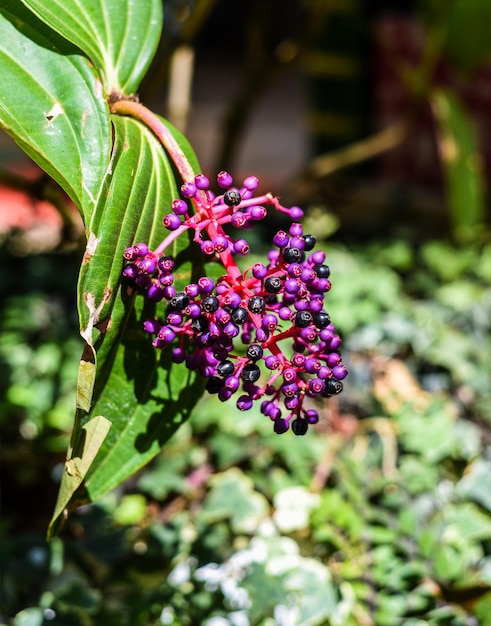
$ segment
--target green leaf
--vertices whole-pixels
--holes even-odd
[[[485,210],[485,201],[482,157],[479,148],[476,129],[465,110],[451,93],[440,90],[434,93],[432,97],[433,109],[438,127],[438,138],[440,157],[442,162],[447,198],[451,215],[453,231],[456,236],[468,239],[476,235],[484,218]]]
[[[65,38],[84,51],[101,75],[106,93],[130,94],[135,93],[154,55],[161,35],[163,16],[161,0],[82,0],[22,0],[36,15]]]
[[[62,186],[87,219],[96,201],[108,165],[111,146],[111,136],[108,110],[101,86],[89,61],[75,48],[40,21],[17,1],[7,0],[0,9],[0,64],[2,76],[2,88],[0,102],[0,125],[33,160]]]
[[[87,420],[93,415],[101,415],[112,421],[111,428],[84,480],[85,493],[77,493],[75,497],[95,500],[138,470],[157,454],[162,446],[189,414],[204,389],[202,377],[188,371],[184,365],[173,365],[169,351],[156,352],[142,326],[143,320],[159,314],[144,298],[131,295],[122,286],[123,250],[132,244],[142,240],[154,249],[167,234],[161,219],[177,194],[175,175],[162,146],[153,134],[135,119],[113,116],[115,140],[110,170],[97,206],[88,225],[89,239],[79,281],[79,310],[82,336],[87,340],[79,376],[78,419],[73,435],[74,449]],[[181,236],[165,250],[176,258],[175,285],[189,282],[193,268],[188,238]],[[192,166],[197,169],[196,159],[189,146],[177,132],[173,131]]]

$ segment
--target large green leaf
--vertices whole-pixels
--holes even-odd
[[[63,187],[84,215],[87,220],[95,204],[108,165],[111,146],[111,137],[109,115],[101,84],[86,57],[77,49],[40,21],[17,0],[7,0],[0,9],[0,65],[2,81],[0,103],[0,124],[32,159]]]
[[[154,55],[161,35],[163,16],[161,0],[21,0],[51,27],[86,53],[102,77],[106,93],[114,92],[125,94],[130,94],[136,91]]]
[[[185,366],[172,364],[168,351],[158,355],[141,327],[144,319],[156,315],[155,306],[129,293],[121,278],[124,248],[143,240],[154,249],[167,234],[161,222],[172,200],[178,196],[175,172],[164,149],[152,132],[139,122],[130,118],[114,116],[114,146],[110,169],[96,208],[88,225],[89,238],[79,281],[79,310],[82,337],[87,341],[79,373],[78,412],[72,439],[72,448],[77,468],[83,467],[87,476],[74,475],[70,465],[71,454],[67,460],[54,521],[67,506],[79,499],[94,500],[127,478],[152,458],[190,412],[203,390],[203,379],[188,371]],[[182,235],[167,250],[177,261],[176,284],[190,281],[193,265],[189,250],[189,239]],[[92,420],[109,419],[112,423],[106,438],[97,440],[100,448],[97,454],[85,445],[86,431]],[[195,170],[198,163],[187,142],[171,128]],[[84,456],[89,453],[94,460],[89,464],[84,462]],[[84,479],[84,491],[75,494]]]

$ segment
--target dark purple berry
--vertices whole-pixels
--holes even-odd
[[[201,303],[202,309],[207,313],[213,313],[218,310],[219,306],[219,301],[217,297],[213,295],[209,295],[204,297]]]
[[[315,325],[318,329],[322,329],[328,326],[330,322],[330,316],[324,311],[320,311],[318,312],[313,314],[313,320]]]
[[[305,234],[307,235],[304,235],[304,249],[305,251],[309,251],[313,249],[315,247],[316,243],[316,239],[313,235],[309,234]]]
[[[265,304],[264,299],[260,296],[254,296],[249,299],[249,301],[247,305],[249,310],[250,311],[255,314],[259,314],[263,312],[265,308]]]
[[[234,372],[235,368],[233,362],[229,360],[225,360],[223,361],[217,365],[216,370],[218,375],[225,378],[231,376]]]
[[[288,263],[301,263],[305,260],[305,255],[303,251],[298,248],[292,247],[285,247],[282,252],[283,259]]]
[[[209,322],[207,318],[203,315],[200,315],[200,316],[192,320],[191,325],[192,329],[197,333],[203,333],[207,331],[209,326]]]
[[[314,267],[314,271],[315,271],[318,278],[328,278],[330,275],[330,270],[329,266],[323,264],[319,264],[315,266]]]
[[[215,394],[219,392],[219,391],[222,387],[224,383],[225,382],[221,379],[215,376],[214,376],[210,378],[209,378],[206,385],[206,390],[211,394]]]
[[[177,292],[170,300],[170,305],[174,310],[180,311],[184,309],[188,306],[190,302],[190,298],[186,293],[182,292]]]
[[[280,292],[282,288],[282,280],[277,276],[269,276],[264,282],[264,287],[267,292],[271,294],[275,294]]]
[[[294,319],[294,323],[296,327],[302,328],[306,328],[312,321],[312,315],[309,311],[301,310],[295,314]]]
[[[158,263],[158,267],[161,271],[166,272],[171,272],[174,268],[175,263],[173,258],[169,256],[164,256],[159,258]]]
[[[343,389],[343,383],[335,378],[331,378],[325,381],[325,393],[329,395],[336,395],[340,393]]]
[[[241,325],[245,323],[249,317],[248,312],[244,307],[239,306],[232,311],[231,316],[232,319],[235,324]]]
[[[260,376],[260,369],[255,363],[251,363],[244,366],[241,373],[241,377],[245,382],[252,383],[256,382]]]
[[[252,407],[253,403],[253,402],[252,398],[248,395],[243,395],[238,398],[238,399],[236,403],[237,408],[242,411],[244,411],[248,410]]]
[[[247,349],[246,352],[247,357],[253,361],[257,361],[262,358],[264,352],[262,348],[259,344],[250,344]]]
[[[296,436],[301,436],[305,435],[308,429],[308,424],[307,420],[300,418],[296,418],[292,423],[292,430]]]
[[[226,191],[223,197],[223,201],[227,206],[231,207],[239,205],[242,199],[239,191],[234,189],[229,189],[231,190]]]
[[[286,432],[289,428],[289,421],[285,419],[280,418],[276,418],[274,422],[274,432],[277,434],[282,434]]]

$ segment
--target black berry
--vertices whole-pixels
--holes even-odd
[[[295,435],[297,435],[301,436],[306,434],[308,428],[308,424],[307,420],[300,418],[296,418],[292,423],[292,429]]]
[[[282,285],[282,281],[279,277],[275,276],[269,276],[264,282],[264,287],[267,292],[271,294],[275,294],[281,291]]]
[[[305,259],[305,255],[303,251],[298,248],[291,247],[287,247],[282,250],[283,259],[288,263],[302,263]]]
[[[247,349],[246,352],[247,357],[253,361],[257,361],[262,358],[264,352],[262,348],[259,344],[250,344]]]
[[[227,191],[226,191],[223,197],[224,203],[228,206],[230,207],[239,205],[241,201],[241,196],[239,192],[239,191],[232,189]]]
[[[315,325],[318,329],[322,329],[326,327],[330,322],[330,317],[325,311],[321,311],[313,314],[313,320]]]
[[[260,376],[260,368],[254,363],[245,365],[241,373],[242,379],[246,382],[253,383],[257,381]]]
[[[248,311],[243,307],[239,306],[232,311],[231,316],[232,319],[235,324],[240,325],[244,324],[247,321],[248,317]]]
[[[194,319],[193,320],[191,324],[192,329],[197,333],[203,333],[207,331],[209,326],[209,322],[207,318],[203,315],[200,315],[200,316]]]
[[[321,264],[314,266],[314,271],[315,271],[318,278],[328,278],[330,275],[330,270],[329,266]]]
[[[234,372],[234,365],[232,361],[228,360],[225,360],[218,364],[216,370],[219,376],[223,377],[227,377],[233,374]]]
[[[208,313],[212,313],[218,310],[219,306],[219,302],[217,297],[213,295],[209,295],[205,297],[204,297],[201,304],[203,310]]]
[[[310,312],[306,311],[300,311],[295,314],[294,318],[294,322],[297,327],[301,328],[305,328],[311,324],[312,320],[312,315]]]
[[[323,393],[330,395],[335,395],[340,393],[343,389],[343,383],[337,379],[331,378],[327,380],[326,381],[325,388],[325,392]]]
[[[224,381],[218,377],[214,376],[214,377],[209,378],[206,385],[206,390],[211,394],[216,394],[220,390],[224,383]]]
[[[179,311],[185,309],[189,304],[190,300],[188,296],[183,292],[177,292],[170,300],[170,306],[175,310]]]
[[[308,251],[312,250],[315,246],[316,242],[316,238],[312,235],[311,234],[308,234],[304,235],[304,251]]]
[[[265,308],[265,304],[264,299],[260,296],[254,296],[252,297],[251,297],[248,303],[248,308],[252,313],[259,314],[263,312]]]

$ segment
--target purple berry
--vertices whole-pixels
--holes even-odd
[[[289,421],[285,419],[277,418],[274,422],[274,432],[277,434],[282,434],[286,432],[289,428]]]
[[[236,403],[237,408],[242,411],[244,411],[248,410],[252,407],[253,403],[253,402],[252,398],[248,395],[243,395],[238,398],[238,399]]]
[[[180,219],[176,214],[172,213],[167,215],[163,218],[163,224],[168,230],[172,231],[177,230],[181,224],[181,220]]]
[[[177,199],[172,202],[172,209],[175,214],[179,216],[184,215],[187,213],[188,209],[187,203],[183,200],[181,199]]]
[[[281,230],[274,235],[273,240],[273,244],[278,247],[281,248],[285,247],[288,243],[289,241],[289,237],[288,235],[285,231]]]
[[[215,253],[215,247],[213,242],[209,240],[204,240],[206,241],[201,242],[200,246],[201,250],[205,255],[209,256]]]
[[[217,182],[220,187],[226,189],[230,187],[233,183],[233,179],[231,175],[227,172],[225,171],[221,171],[217,176]]]
[[[194,183],[193,183],[187,182],[189,183],[184,183],[181,187],[181,192],[183,196],[187,198],[191,198],[195,196],[197,192],[197,189]]]
[[[343,365],[337,365],[333,367],[333,375],[336,379],[341,380],[342,380],[347,376],[348,372],[347,368]]]
[[[204,276],[199,279],[198,282],[199,291],[201,294],[205,294],[209,293],[213,290],[215,286],[214,282],[211,278]]]
[[[275,370],[279,368],[281,364],[280,359],[275,355],[271,355],[265,358],[265,365],[268,369],[273,370]]]
[[[266,266],[260,263],[257,263],[253,265],[252,270],[252,275],[257,279],[263,279],[267,274],[267,270]],[[264,282],[266,283],[269,279],[268,279]]]
[[[234,251],[238,254],[244,256],[248,254],[250,249],[248,242],[244,239],[239,239],[234,242],[233,247]]]
[[[243,185],[246,189],[250,191],[254,191],[257,189],[259,182],[257,177],[255,176],[249,176],[243,181]]]
[[[203,174],[199,174],[195,176],[195,180],[194,183],[197,189],[201,190],[205,190],[209,188],[210,184],[209,179]]]

